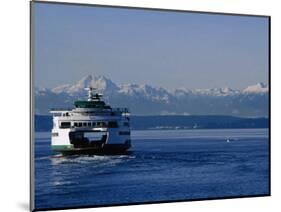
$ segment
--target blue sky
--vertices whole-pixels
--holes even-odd
[[[51,88],[66,83],[72,83],[89,74],[96,75],[103,75],[111,79],[118,84],[127,83],[149,84],[170,89],[181,87],[192,88],[203,88],[222,87],[243,88],[256,82],[268,82],[268,19],[263,17],[233,16],[193,13],[184,13],[144,10],[77,6],[67,5],[34,3],[34,60],[35,86]]]

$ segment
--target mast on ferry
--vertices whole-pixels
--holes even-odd
[[[103,95],[102,94],[97,92],[97,88],[91,87],[91,86],[84,89],[88,91],[88,101],[99,101]]]

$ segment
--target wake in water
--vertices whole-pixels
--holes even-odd
[[[134,156],[129,154],[123,155],[76,155],[66,156],[59,154],[60,155],[56,155],[50,156],[50,158],[52,165],[65,164],[74,164],[72,165],[79,164],[89,164],[97,166],[100,165],[108,166],[109,165],[116,165],[116,164],[124,162],[128,160],[133,159],[136,157]]]

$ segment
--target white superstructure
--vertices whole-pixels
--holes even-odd
[[[96,92],[94,93],[95,89],[90,87],[91,88],[87,88],[88,92],[88,100],[74,101],[75,109],[52,109],[51,112],[53,115],[52,144],[52,150],[65,153],[116,153],[123,152],[130,148],[131,144],[130,133],[130,120],[129,113],[127,108],[112,108],[102,100],[102,95]]]

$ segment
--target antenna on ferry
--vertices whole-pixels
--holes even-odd
[[[91,86],[84,89],[88,91],[88,101],[99,100],[100,100],[100,96],[101,98],[102,96],[103,95],[97,92],[97,88],[91,87]],[[95,94],[92,92],[96,91]]]
[[[92,101],[94,98],[94,96],[93,91],[97,89],[95,88],[94,88],[90,86],[91,87],[87,87],[84,89],[88,91],[88,101]]]

